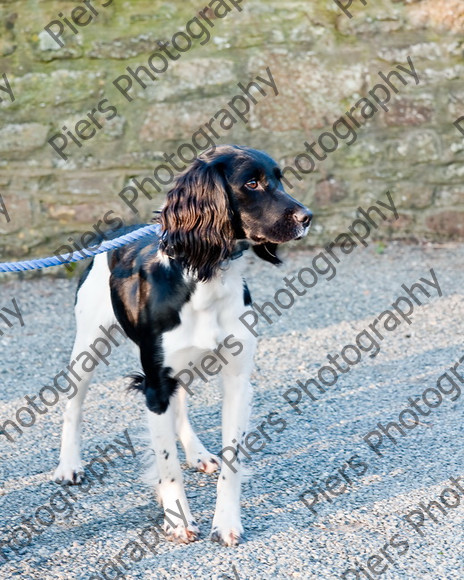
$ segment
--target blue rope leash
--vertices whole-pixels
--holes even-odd
[[[32,270],[65,264],[66,263],[75,262],[115,249],[119,248],[136,240],[154,233],[159,234],[162,227],[158,224],[151,224],[123,235],[117,238],[110,240],[106,240],[98,246],[93,246],[60,256],[56,256],[25,261],[0,263],[0,272],[15,272]]]

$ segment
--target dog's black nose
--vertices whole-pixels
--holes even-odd
[[[311,211],[305,208],[300,208],[294,215],[295,220],[300,223],[305,227],[307,227],[310,225],[313,215]]]

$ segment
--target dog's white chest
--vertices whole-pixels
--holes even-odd
[[[166,352],[173,352],[185,349],[193,349],[197,351],[208,351],[213,349],[231,332],[226,321],[230,316],[231,312],[237,312],[237,320],[243,305],[243,284],[240,272],[241,268],[231,267],[230,269],[222,273],[212,280],[205,283],[198,283],[190,299],[182,308],[180,314],[181,324],[173,330],[163,335],[163,342]]]
[[[196,292],[192,296],[190,307],[187,304],[184,313],[184,309],[181,314],[182,322],[191,323],[192,327],[190,337],[192,347],[201,349],[209,350],[214,348],[220,340],[222,331],[219,318],[221,304],[224,296],[221,297],[219,292],[213,290],[221,290],[215,283],[213,288],[207,288],[206,284],[197,288]]]

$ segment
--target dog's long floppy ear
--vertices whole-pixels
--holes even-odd
[[[218,165],[198,159],[177,179],[176,185],[167,193],[167,201],[161,213],[161,224],[164,231],[161,246],[165,251],[181,259],[184,266],[197,276],[198,280],[205,281],[211,279],[221,262],[229,256],[234,246],[234,233],[232,225],[232,211],[230,207],[224,178]]]
[[[281,259],[278,257],[277,252],[278,244],[273,243],[269,242],[266,242],[261,244],[253,245],[252,248],[255,254],[262,259],[271,263],[277,265],[282,263]]]

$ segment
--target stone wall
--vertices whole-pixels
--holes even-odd
[[[305,244],[323,244],[345,230],[355,216],[357,206],[367,207],[390,190],[400,210],[400,219],[375,231],[377,239],[435,240],[464,239],[464,136],[453,123],[464,114],[464,6],[461,0],[425,0],[414,2],[352,0],[350,17],[333,0],[244,0],[234,7],[231,0],[213,0],[199,21],[207,33],[193,19],[208,4],[199,1],[117,0],[66,1],[0,0],[0,88],[0,195],[9,217],[0,212],[0,251],[1,259],[49,255],[62,243],[72,243],[95,224],[120,217],[127,222],[148,220],[163,198],[161,191],[149,201],[131,180],[152,176],[166,154],[175,154],[183,143],[191,143],[195,133],[198,148],[206,141],[207,125],[216,113],[217,142],[243,144],[268,151],[284,166],[301,167],[300,180],[287,170],[288,190],[315,211],[315,227]],[[337,148],[312,167],[303,143],[317,141],[323,132],[334,134],[334,123],[351,112],[357,137],[339,138]],[[279,94],[266,85],[266,96],[256,91],[247,116],[228,127],[224,117],[234,96],[243,94],[238,86],[266,76],[269,69]],[[361,112],[360,98],[374,99],[370,92],[385,74],[408,67],[408,56],[420,81],[403,72],[406,85],[397,77],[389,77],[397,88],[384,108]],[[143,88],[126,69],[148,66],[149,56],[162,52],[163,42],[177,59],[165,58],[169,65],[152,80],[142,72]],[[126,187],[126,197],[139,194],[133,213],[118,194]],[[64,32],[59,37],[60,24],[50,26],[58,41],[43,29],[53,20],[61,21]],[[68,140],[62,156],[47,141],[61,132],[64,136],[53,139],[58,149]],[[156,56],[150,62],[161,71],[162,57]],[[122,92],[129,78],[134,84],[126,97]],[[187,46],[186,29],[193,40],[190,49],[175,53]],[[321,137],[327,148],[333,147],[331,137]],[[348,127],[340,120],[339,134]],[[346,7],[350,0],[340,0],[339,4]],[[119,77],[120,90],[112,83]],[[381,87],[373,93],[382,96]]]

